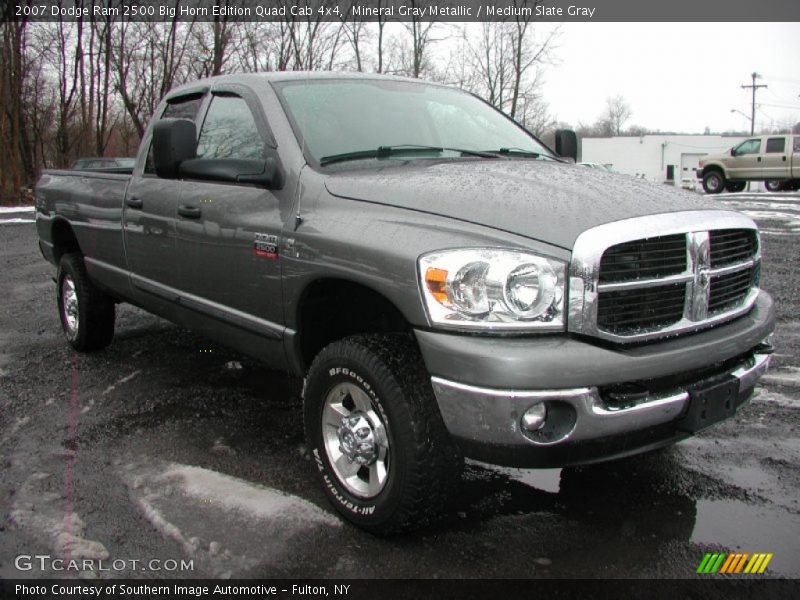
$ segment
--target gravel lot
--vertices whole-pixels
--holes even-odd
[[[76,355],[61,337],[50,267],[39,255],[31,212],[0,212],[0,413],[0,578],[59,576],[51,567],[17,570],[14,557],[37,554],[123,561],[125,566],[102,577],[598,577],[691,578],[706,551],[774,552],[767,575],[800,578],[800,359],[800,270],[800,198],[796,195],[736,195],[717,198],[751,214],[763,228],[763,285],[778,301],[777,355],[757,397],[731,420],[667,450],[583,469],[515,470],[470,463],[450,512],[436,528],[392,539],[379,539],[339,521],[319,488],[303,441],[299,394],[301,381],[265,369],[250,360],[128,305],[119,308],[115,341],[107,351],[91,355]],[[168,570],[171,561],[193,561],[191,571]]]

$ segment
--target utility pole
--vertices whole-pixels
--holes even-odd
[[[743,89],[752,88],[751,122],[751,136],[754,135],[755,117],[755,102],[756,90],[759,88],[765,88],[769,87],[765,84],[756,84],[756,79],[760,77],[756,72],[751,73],[752,81],[752,85],[741,85],[741,88]]]

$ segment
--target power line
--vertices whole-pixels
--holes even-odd
[[[760,77],[756,72],[751,73],[752,81],[752,85],[741,85],[741,88],[743,89],[752,88],[751,120],[751,135],[754,135],[755,115],[756,102],[755,104],[756,90],[759,88],[765,88],[769,87],[765,84],[756,84],[756,79]]]

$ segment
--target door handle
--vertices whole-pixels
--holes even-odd
[[[761,156],[757,157],[757,162],[761,162],[761,157],[759,157]]]
[[[200,217],[202,212],[200,208],[186,205],[180,205],[178,208],[178,214],[182,216],[187,218],[196,219]]]
[[[140,209],[143,207],[143,201],[136,197],[129,197],[125,199],[126,205],[131,208]]]
[[[786,162],[787,158],[788,157],[784,156],[782,158],[783,162]]]

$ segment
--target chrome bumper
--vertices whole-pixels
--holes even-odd
[[[643,430],[677,420],[688,407],[690,397],[687,389],[676,389],[664,394],[650,396],[630,408],[614,409],[606,404],[595,387],[555,390],[524,391],[520,390],[500,390],[471,386],[432,376],[432,385],[444,421],[450,433],[455,437],[471,443],[517,447],[553,446],[596,439]],[[523,429],[521,422],[523,414],[534,405],[541,402],[557,408],[566,425],[544,436]],[[771,355],[755,353],[728,373],[739,380],[739,394],[749,393],[768,368]]]

